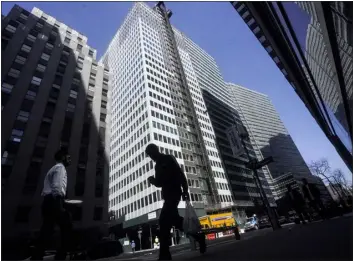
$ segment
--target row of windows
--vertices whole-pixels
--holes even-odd
[[[127,100],[125,100],[125,102],[129,102],[129,104],[124,104],[124,109],[121,111],[116,112],[118,113],[114,113],[114,115],[120,115],[120,119],[118,119],[116,124],[117,128],[119,125],[118,131],[121,132],[126,126],[128,124],[132,121],[131,117],[128,117],[129,113],[131,114],[133,108],[143,100],[143,98],[146,98],[146,94],[144,91],[144,87],[142,78],[138,81],[138,85],[137,83],[132,90],[136,91],[134,95]],[[139,87],[137,90],[135,88]]]
[[[174,124],[176,124],[176,121],[172,118],[163,114],[156,112],[152,110],[151,109],[151,114],[152,116],[164,121],[167,122]]]
[[[170,109],[164,106],[159,103],[152,101],[150,101],[150,104],[151,106],[156,108],[173,115],[178,116],[181,118],[183,117],[182,115],[176,112],[172,109]],[[155,95],[156,94],[150,92],[150,95],[153,94],[153,98],[159,97],[161,96]],[[170,100],[169,102],[171,103]]]
[[[150,83],[149,81],[148,83],[148,87],[170,98],[173,95],[170,95],[170,93],[162,89],[155,85]],[[167,85],[165,85],[165,89],[166,88],[168,89]],[[176,98],[175,100],[177,100]]]
[[[144,120],[141,119],[146,117],[140,116],[141,120],[142,121],[138,121],[138,123],[134,123],[131,127],[118,138],[118,140],[113,142],[113,146],[115,144],[121,144],[125,139],[126,141],[117,150],[112,153],[112,159],[115,159],[119,153],[120,154],[127,146],[129,146],[127,143],[124,147],[124,145],[126,142],[130,143],[137,139],[140,134],[141,136],[142,131],[147,131],[149,127],[149,123],[146,123],[145,126],[140,127],[140,129],[137,129],[138,125]],[[146,106],[146,102],[145,102],[138,108],[137,113],[141,113]],[[114,139],[116,135],[117,137],[117,131],[113,136]],[[130,136],[130,138],[126,140],[126,139]],[[136,114],[137,118],[138,114]],[[130,131],[129,133],[129,129],[131,129]],[[145,111],[144,116],[146,113]]]
[[[173,128],[158,122],[154,121],[152,123],[154,128],[156,128],[160,130],[168,132],[172,134],[178,135],[178,133],[177,129]]]
[[[224,183],[222,183],[216,182],[216,185],[218,189],[229,190],[229,188],[228,184]]]
[[[143,113],[142,114],[142,115],[136,119],[136,120],[131,126],[129,129],[131,129],[131,132],[130,133],[126,133],[126,136],[128,136],[128,134],[132,134],[129,139],[128,139],[124,142],[116,142],[118,141],[113,142],[112,147],[113,149],[117,147],[116,146],[120,144],[120,146],[117,153],[120,154],[131,145],[134,141],[134,137],[135,135],[139,135],[136,131],[137,127],[148,118],[148,114],[147,111]],[[138,131],[142,132],[143,130],[145,131],[149,129],[148,122],[142,126]],[[132,131],[135,130],[134,134]]]
[[[144,115],[148,113],[145,110],[147,106],[147,104],[145,100],[142,104],[142,102],[146,95],[143,93],[138,100],[135,101],[134,106],[131,106],[126,113],[126,116],[125,121],[122,126],[120,126],[116,122],[116,127],[119,127],[118,131],[114,132],[113,136],[112,136],[114,140],[118,135],[117,143],[118,142],[119,143],[129,136],[131,136],[133,131],[139,123],[141,121],[138,119],[142,119],[142,121],[148,116]]]
[[[200,184],[199,180],[189,179],[187,179],[188,185],[189,187],[200,188]]]
[[[121,203],[126,200],[145,190],[150,187],[151,187],[151,184],[146,179],[133,187],[115,197],[115,203],[117,204]],[[120,185],[123,183],[119,183],[119,188],[120,190]],[[125,189],[126,185],[126,183],[124,186]],[[117,186],[114,186],[114,190],[115,188]],[[115,190],[114,191],[115,193]]]
[[[118,73],[121,74],[128,73],[124,82],[120,83],[120,80],[117,84],[118,88],[120,88],[115,91],[120,91],[118,96],[114,94],[114,99],[115,97],[118,103],[119,101],[118,106],[117,106],[120,110],[122,103],[121,101],[127,98],[126,95],[129,94],[131,95],[132,91],[132,85],[136,85],[137,79],[141,78],[142,75],[143,77],[142,59],[136,54],[135,60],[131,61],[133,63],[131,68],[124,68],[123,72]]]
[[[225,179],[226,178],[224,173],[216,171],[213,171],[213,176],[218,177],[216,178],[221,178]]]
[[[225,203],[226,202],[233,202],[233,200],[231,196],[229,195],[219,195],[220,201]]]
[[[169,154],[181,159],[181,153],[173,150],[162,147],[160,147],[160,151],[163,153]],[[146,155],[144,151],[142,153],[133,160],[134,162],[135,160],[136,164],[146,159]],[[146,164],[145,167],[143,165],[140,169],[136,170],[134,176],[135,174],[137,178],[137,173],[141,176],[145,171],[147,168]],[[121,176],[125,172],[121,171],[119,171],[113,175],[111,180],[113,181],[114,180]],[[119,160],[116,164],[119,166],[119,165],[123,162]],[[148,141],[146,142],[149,142],[149,138],[147,138]],[[146,136],[149,137],[149,134]],[[137,161],[136,159],[137,157]],[[152,166],[151,167],[152,169]]]
[[[179,146],[179,141],[175,139],[168,137],[165,136],[160,134],[154,133],[154,140],[166,143],[171,145],[178,146],[179,148],[180,144]]]
[[[156,202],[161,200],[161,194],[159,190],[155,192],[154,192],[149,195],[144,197],[144,198],[139,199],[139,200],[124,207],[119,209],[117,212],[118,216],[120,216],[131,213],[132,212],[142,208]],[[115,202],[113,205],[116,205],[116,201],[114,198]]]
[[[145,197],[140,199],[121,208],[117,211],[118,216],[121,216],[138,210],[144,207],[162,200],[162,198],[160,190],[158,190],[154,192]],[[190,193],[191,200],[194,202],[202,202],[202,194]],[[110,201],[110,207],[112,207],[120,203],[122,200],[120,196]]]
[[[126,176],[126,181],[120,181],[120,183],[124,183],[124,185],[129,184],[140,176],[141,176],[146,172],[144,171],[149,171],[153,166],[152,162],[147,163],[151,165],[149,166],[146,164],[145,164],[138,169],[136,170],[127,177]],[[134,158],[131,162],[135,162],[136,164],[134,165],[136,165],[147,159],[145,153],[146,152],[141,152],[139,155]],[[113,174],[110,179],[111,181],[115,181],[118,178],[126,174],[122,169]],[[113,187],[114,193],[118,188],[119,185],[119,189],[122,188],[123,184],[114,185],[117,187],[115,188]]]
[[[118,166],[120,166],[124,161],[129,159],[134,153],[134,152],[139,150],[150,141],[150,135],[148,134],[138,142],[131,148],[127,152],[123,154],[118,154],[122,156],[116,161],[112,164],[114,169]],[[140,135],[142,135],[142,133],[147,133],[144,131],[143,130],[144,127],[146,131],[146,126],[148,123],[147,121],[147,123],[143,125],[144,126],[140,128]],[[131,167],[131,163],[130,161],[130,165]],[[125,168],[126,167],[122,168],[125,169]],[[126,166],[128,165],[127,163]],[[148,130],[148,127],[147,128]],[[118,163],[119,162],[121,163]]]

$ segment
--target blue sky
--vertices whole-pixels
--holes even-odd
[[[292,88],[258,41],[234,9],[229,2],[167,2],[167,7],[173,11],[172,24],[182,31],[196,43],[214,57],[218,64],[225,80],[267,94],[271,99],[281,118],[307,163],[324,157],[328,159],[332,168],[341,168],[350,181],[352,176],[334,148],[318,126]],[[98,58],[102,55],[117,30],[122,23],[133,4],[132,2],[2,2],[2,14],[7,14],[15,3],[30,11],[35,6],[88,37],[88,44],[98,50]],[[153,6],[152,2],[148,5]]]

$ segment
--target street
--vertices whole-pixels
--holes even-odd
[[[183,248],[175,248],[172,250],[173,260],[235,260],[239,261],[244,260],[279,260],[283,261],[288,260],[333,260],[337,261],[344,260],[353,260],[352,247],[353,243],[352,236],[352,225],[353,219],[351,215],[323,221],[315,222],[304,225],[292,225],[283,227],[281,230],[273,232],[271,228],[248,232],[242,235],[242,239],[238,242],[233,238],[227,238],[213,242],[209,242],[207,253],[203,255],[199,254],[198,251],[192,251],[186,246]],[[158,251],[149,251],[142,253],[137,253],[129,256],[125,254],[119,257],[103,259],[108,260],[157,260],[158,256]]]

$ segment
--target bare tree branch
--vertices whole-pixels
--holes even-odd
[[[309,169],[310,169],[313,175],[319,176],[323,176],[327,178],[329,177],[327,176],[331,173],[331,169],[327,159],[323,158],[321,159],[316,161],[312,161],[309,165]]]

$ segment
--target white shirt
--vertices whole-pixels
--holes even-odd
[[[58,195],[64,197],[65,197],[66,193],[67,183],[67,174],[65,166],[61,163],[58,163],[52,167],[48,172],[44,180],[44,185],[42,193],[42,196],[50,195],[51,194],[56,196]]]

